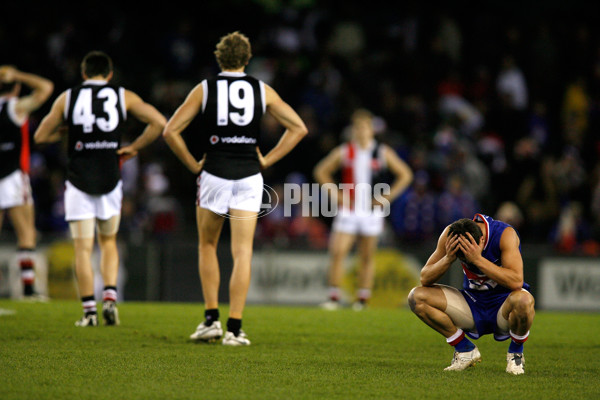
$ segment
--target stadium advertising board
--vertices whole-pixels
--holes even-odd
[[[596,311],[600,310],[600,260],[596,259],[566,258],[550,258],[541,260],[538,271],[540,288],[538,304],[542,309],[563,310],[579,310]]]

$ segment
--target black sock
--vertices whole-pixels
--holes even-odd
[[[217,309],[208,309],[206,310],[205,311],[205,323],[204,321],[205,326],[211,326],[214,321],[218,321],[219,319],[219,310]]]
[[[93,295],[89,296],[85,296],[81,297],[81,300],[85,316],[97,314],[96,304],[95,303],[95,299]]]
[[[227,322],[227,331],[231,332],[236,336],[238,336],[240,332],[242,323],[242,320],[240,319],[229,318]]]

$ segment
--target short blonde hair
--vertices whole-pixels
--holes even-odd
[[[238,69],[247,65],[252,56],[250,40],[245,35],[237,31],[235,31],[222,37],[216,46],[215,54],[217,62],[222,70],[231,70]]]
[[[373,113],[368,110],[363,108],[359,108],[353,112],[351,116],[351,120],[354,122],[357,120],[361,120],[366,119],[371,121],[375,118],[374,117]]]

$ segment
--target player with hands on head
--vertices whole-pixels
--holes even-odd
[[[80,67],[84,82],[80,85],[65,91],[56,99],[50,111],[42,121],[33,137],[38,144],[59,141],[66,133],[68,140],[68,158],[65,197],[65,218],[68,222],[75,249],[75,265],[78,287],[84,312],[82,318],[76,322],[76,326],[85,327],[98,325],[96,304],[94,296],[94,277],[91,260],[96,231],[101,255],[100,266],[104,287],[102,296],[104,325],[119,325],[119,319],[116,305],[119,257],[116,239],[120,221],[123,191],[120,169],[120,163],[137,155],[140,149],[150,144],[159,137],[166,123],[166,118],[151,105],[145,102],[134,92],[110,83],[113,76],[113,62],[105,52],[93,51],[85,56]],[[126,119],[130,114],[146,125],[142,133],[129,145],[120,147]]]
[[[508,349],[506,372],[516,375],[524,374],[524,343],[528,338],[535,314],[534,298],[529,291],[529,284],[524,282],[520,240],[518,233],[512,226],[482,214],[476,214],[473,219],[463,218],[446,227],[439,237],[436,248],[421,271],[421,286],[412,289],[408,298],[411,309],[422,321],[445,337],[448,344],[455,348],[453,362],[445,370],[464,370],[482,360],[479,350],[468,338],[477,339],[486,334],[492,334],[497,341],[511,339]],[[462,290],[437,283],[458,258],[464,274]]]
[[[46,300],[43,296],[35,290],[35,256],[36,240],[35,213],[32,192],[29,179],[30,137],[28,120],[30,115],[44,104],[53,92],[54,86],[50,80],[34,74],[21,71],[13,66],[4,65],[0,67],[0,227],[1,229],[6,209],[17,238],[17,262],[20,268],[23,299]],[[22,84],[31,89],[30,93],[24,96],[19,96]]]

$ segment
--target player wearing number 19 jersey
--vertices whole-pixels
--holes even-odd
[[[81,70],[84,80],[83,84],[67,90],[58,97],[49,113],[42,121],[34,136],[35,143],[45,143],[59,140],[66,130],[68,137],[68,159],[65,198],[65,215],[74,241],[76,273],[84,314],[82,318],[76,322],[76,326],[97,326],[97,314],[94,293],[94,279],[90,260],[96,229],[98,233],[98,241],[101,253],[101,271],[104,285],[103,298],[103,315],[105,325],[119,325],[119,320],[116,305],[119,258],[116,243],[121,210],[122,190],[120,162],[135,156],[139,150],[154,141],[160,134],[166,122],[165,118],[152,106],[146,103],[133,92],[109,83],[113,75],[112,59],[104,53],[95,51],[87,54],[82,62]],[[129,113],[147,125],[143,133],[130,145],[121,148],[123,125]]]
[[[205,319],[191,336],[191,340],[214,341],[223,334],[219,320],[218,295],[220,280],[216,248],[225,217],[230,217],[231,235],[231,247],[234,264],[230,282],[230,303],[227,329],[222,344],[227,345],[249,345],[250,341],[241,329],[243,311],[250,279],[250,264],[252,256],[253,238],[262,199],[263,182],[260,170],[270,166],[290,152],[308,131],[295,111],[268,85],[244,73],[245,68],[251,56],[251,46],[247,37],[237,31],[222,37],[216,48],[215,54],[222,72],[217,76],[204,80],[193,89],[168,123],[163,135],[170,148],[191,172],[198,174],[197,219],[199,238],[199,268],[205,305]],[[271,114],[286,130],[278,144],[263,157],[258,149],[260,120],[265,112]],[[199,162],[182,138],[181,133],[197,116],[199,124],[198,131],[189,133],[198,136],[205,150],[204,158]]]

